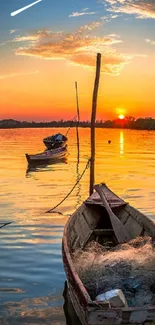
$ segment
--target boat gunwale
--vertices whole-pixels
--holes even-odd
[[[62,158],[67,155],[67,145],[64,147],[59,147],[59,148],[44,150],[46,151],[36,154],[28,154],[26,153],[25,155],[28,162],[32,162],[51,160],[53,159],[54,160],[61,158]],[[51,155],[46,155],[45,152],[52,151],[50,150],[55,151],[53,152],[55,153],[51,152]],[[59,156],[56,156],[57,155]]]
[[[82,208],[85,204],[84,201],[83,203],[69,218],[64,228],[63,236],[62,241],[63,248],[67,259],[67,261],[69,265],[72,272],[72,274],[76,283],[78,286],[79,290],[83,296],[84,299],[86,304],[88,305],[89,303],[92,304],[93,302],[89,294],[79,276],[74,265],[70,252],[67,241],[67,235],[68,227],[70,223],[70,221],[74,218],[78,211],[82,209]]]

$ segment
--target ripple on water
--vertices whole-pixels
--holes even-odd
[[[1,185],[0,222],[11,221],[11,225],[1,228],[0,253],[1,266],[0,287],[0,324],[8,324],[12,325],[41,324],[64,325],[65,321],[62,306],[63,302],[62,295],[65,277],[61,255],[61,241],[64,225],[67,221],[69,216],[88,195],[89,189],[89,171],[87,170],[79,185],[75,189],[68,199],[55,210],[65,213],[65,216],[57,213],[49,214],[44,213],[61,201],[70,191],[85,167],[90,155],[90,148],[89,129],[80,129],[80,165],[77,164],[76,129],[70,129],[68,144],[68,150],[70,154],[66,163],[45,166],[29,169],[25,157],[25,153],[41,152],[44,148],[42,139],[51,133],[50,129],[13,129],[11,130],[0,130],[1,149],[0,154],[0,173]],[[155,133],[142,131],[96,129],[96,183],[103,181],[107,183],[116,193],[155,220],[154,191],[153,179],[155,172],[155,154],[152,148],[155,138]],[[56,133],[57,129],[53,129],[52,133]],[[107,143],[111,139],[111,146]],[[65,133],[65,129],[60,130]]]

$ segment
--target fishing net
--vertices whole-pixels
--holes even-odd
[[[108,247],[108,242],[103,246],[93,241],[86,246],[84,250],[78,250],[73,253],[73,258],[76,269],[80,277],[91,297],[93,301],[96,296],[109,290],[116,289],[121,289],[126,297],[129,306],[155,305],[155,245],[150,237],[139,237],[122,245],[118,245],[114,248],[110,248],[110,244]]]

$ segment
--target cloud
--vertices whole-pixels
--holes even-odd
[[[80,11],[84,12],[82,11],[86,11],[90,9],[88,8],[84,8]]]
[[[97,13],[98,12],[89,12],[85,10],[88,8],[84,8],[86,9],[82,12],[71,12],[73,13],[68,16],[71,17],[77,17],[85,15],[93,15]]]
[[[0,46],[3,46],[7,43],[5,42],[1,43],[0,42]]]
[[[33,35],[23,36],[18,35],[18,36],[12,39],[6,41],[2,43],[0,43],[0,46],[3,46],[7,44],[7,43],[20,42],[30,41],[33,42],[37,40],[38,38],[38,36],[37,35]]]
[[[85,32],[89,32],[101,26],[102,26],[102,22],[96,21],[95,22],[91,22],[91,23],[84,25],[77,29],[78,30],[74,33],[76,34],[80,33],[80,34]]]
[[[26,42],[24,41],[28,42],[27,41],[33,42],[37,40],[38,38],[39,40],[40,35],[38,34],[33,34],[35,35],[22,36],[18,35],[17,37],[10,41],[13,42]]]
[[[103,16],[102,15],[100,19],[103,21],[104,25],[105,23],[109,23],[112,19],[115,19],[123,15],[117,14],[108,14],[110,15]]]
[[[105,49],[106,50],[102,51],[102,66],[101,71],[107,74],[108,74],[116,76],[120,75],[121,70],[123,69],[125,65],[129,63],[132,58],[133,57],[122,54],[116,52],[115,50]],[[71,63],[74,64],[87,67],[88,68],[92,70],[94,68],[96,61],[96,53],[82,52],[81,53],[73,54]]]
[[[115,14],[115,15],[111,15],[111,19],[115,19],[121,15]]]
[[[0,43],[0,46],[3,46],[8,43],[21,42],[28,42],[28,41],[32,43],[37,41],[38,40],[42,37],[48,37],[53,34],[52,33],[51,31],[43,30],[38,30],[37,32],[32,35],[27,35],[23,36],[17,35],[15,38],[4,41],[6,42]],[[58,34],[62,33],[61,31],[59,32],[56,33]]]
[[[152,45],[155,45],[155,41],[153,41],[149,39],[145,39],[146,42]]]
[[[105,7],[107,11],[110,11],[116,13],[129,14],[136,15],[136,18],[141,19],[145,19],[150,18],[155,19],[155,0],[112,0],[105,0],[103,3],[104,5],[105,1],[109,5]]]
[[[22,55],[43,58],[41,59],[62,60],[67,60],[70,64],[79,65],[90,69],[94,68],[96,60],[95,58],[97,52],[101,52],[103,58],[102,67],[102,71],[114,75],[119,75],[124,66],[129,63],[134,56],[118,53],[114,48],[113,50],[112,45],[117,44],[122,42],[119,36],[115,34],[110,34],[102,37],[92,36],[91,31],[101,26],[103,24],[100,22],[93,22],[91,23],[80,27],[73,33],[63,33],[65,32],[54,33],[47,31],[40,31],[29,36],[29,40],[33,39],[33,35],[35,37],[37,33],[37,39],[33,43],[29,42],[27,46],[21,47],[15,50],[15,55]]]
[[[9,78],[23,75],[35,74],[39,72],[38,70],[36,71],[24,72],[11,74],[5,75],[0,75],[0,80]]]
[[[10,30],[10,34],[17,32],[15,31],[17,30],[14,29]]]

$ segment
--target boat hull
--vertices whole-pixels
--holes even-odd
[[[49,150],[47,150],[41,153],[33,155],[25,154],[27,161],[30,164],[46,163],[54,161],[52,162],[66,158],[68,154],[67,149],[67,145],[66,147],[60,148]]]
[[[82,325],[96,325],[133,324],[155,324],[155,306],[150,306],[118,308],[110,308],[103,304],[96,301],[92,301],[77,273],[72,258],[72,254],[76,249],[83,248],[90,240],[94,240],[96,232],[107,233],[111,229],[107,229],[106,223],[104,229],[104,223],[106,219],[105,209],[100,199],[99,195],[95,192],[92,196],[88,198],[74,214],[69,219],[64,229],[62,244],[62,256],[68,284],[68,292],[74,308],[80,320]],[[128,232],[131,239],[141,236],[149,236],[155,239],[155,225],[152,220],[151,220],[143,214],[122,200],[106,187],[106,185],[103,185],[103,190],[107,200],[113,211],[120,220]],[[100,220],[102,221],[102,229],[95,229]]]
[[[70,268],[70,263],[68,263],[68,257],[65,249],[64,248],[64,241],[62,244],[62,255],[64,266],[65,271],[67,279],[67,290],[70,300],[79,319],[82,325],[88,325],[87,318],[87,312],[88,304],[87,300],[83,294],[80,289],[80,285],[77,284],[77,281],[74,276],[74,273],[71,267]]]
[[[81,323],[77,314],[75,311],[75,308],[74,308],[70,298],[69,293],[67,281],[66,282],[65,280],[63,293],[64,301],[63,307],[66,320],[66,325],[80,325],[83,323]]]

